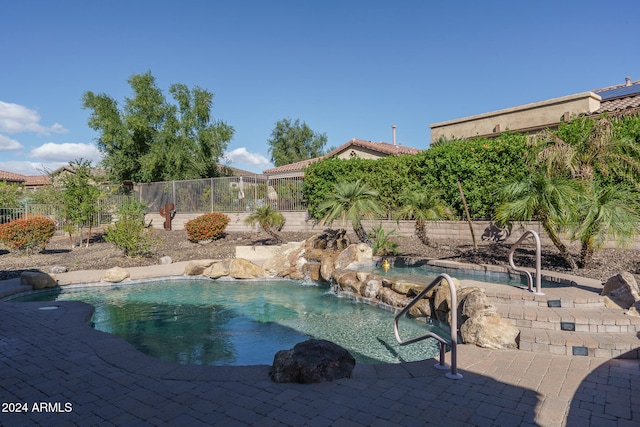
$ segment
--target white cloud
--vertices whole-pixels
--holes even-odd
[[[43,163],[39,162],[17,161],[8,161],[6,162],[0,162],[0,170],[21,174],[26,175],[39,175],[46,174],[59,168],[60,167],[68,164],[68,162],[57,162]]]
[[[69,132],[63,126],[57,123],[49,127],[44,126],[40,124],[40,116],[37,112],[22,105],[0,101],[0,131],[10,133],[31,132],[43,135],[48,135],[51,133],[64,133]]]
[[[249,153],[245,147],[240,147],[224,154],[223,158],[232,163],[236,163],[248,165],[258,167],[266,167],[270,165],[270,161],[266,157],[259,153]]]
[[[64,143],[58,144],[50,142],[31,150],[29,157],[51,162],[63,162],[66,164],[71,161],[82,158],[82,159],[92,161],[94,164],[102,159],[102,155],[94,144],[75,143]]]
[[[6,136],[0,134],[0,151],[11,151],[18,150],[22,148],[22,146],[19,142],[12,139]]]

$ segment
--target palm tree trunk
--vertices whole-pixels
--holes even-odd
[[[593,258],[594,250],[593,246],[589,240],[582,242],[581,248],[580,261],[580,268],[586,268],[590,264]]]
[[[546,221],[542,221],[543,228],[551,240],[554,245],[559,251],[561,256],[567,263],[572,270],[577,270],[578,266],[570,253],[566,247],[561,241],[559,237],[553,228]]]
[[[358,222],[357,224],[353,224],[353,227],[356,234],[361,242],[371,246],[372,244],[370,239],[361,223]]]
[[[416,220],[415,227],[415,229],[416,235],[419,239],[424,245],[429,246],[431,245],[430,239],[428,237],[426,233],[425,226],[425,221],[420,220]]]
[[[282,240],[280,236],[275,232],[273,230],[271,227],[264,225],[263,224],[263,228],[265,232],[275,240],[277,244],[281,244],[282,242]]]

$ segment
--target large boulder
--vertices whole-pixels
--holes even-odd
[[[320,271],[320,276],[323,281],[327,282],[331,281],[332,274],[334,270],[334,257],[331,255],[325,255],[321,258]]]
[[[380,302],[395,308],[402,308],[409,304],[412,299],[404,296],[395,292],[389,288],[383,287],[379,289],[377,297]]]
[[[630,309],[636,302],[640,301],[640,297],[638,285],[633,275],[628,272],[621,272],[607,280],[601,293],[602,296],[606,296],[606,305],[613,308]]]
[[[126,270],[120,267],[114,267],[106,271],[101,279],[103,282],[118,283],[130,277],[130,273]]]
[[[31,286],[35,290],[47,288],[51,288],[57,286],[57,283],[55,277],[49,274],[43,272],[31,271],[25,271],[20,274],[20,279],[21,285],[26,286]]]
[[[496,309],[489,301],[485,293],[480,288],[474,287],[466,288],[461,290],[458,296],[459,306],[461,308],[459,316],[462,322],[469,318],[490,314],[495,314],[497,313]]]
[[[299,383],[303,384],[330,381],[341,378],[350,378],[356,362],[352,355],[344,348],[330,341],[313,339],[296,344],[291,350],[282,350],[276,353],[270,372],[270,376],[273,381],[279,383]]]
[[[372,262],[373,254],[372,249],[369,245],[362,243],[358,244],[352,244],[342,251],[335,261],[335,269],[343,269],[353,263]]]
[[[213,279],[217,279],[221,277],[225,277],[230,275],[230,267],[231,259],[226,259],[215,262],[205,269],[202,273],[202,275],[209,277]]]
[[[205,270],[213,264],[217,260],[209,259],[204,259],[202,260],[195,260],[189,261],[185,267],[184,274],[190,276],[202,275]]]
[[[305,246],[301,243],[297,243],[276,254],[264,262],[262,266],[267,277],[288,277],[292,275],[299,275],[302,271],[302,266],[306,263],[305,254]]]
[[[231,260],[229,268],[229,275],[234,278],[239,279],[260,278],[265,276],[264,271],[262,267],[247,260],[241,258],[237,258]]]
[[[474,344],[480,347],[491,349],[517,349],[517,338],[520,332],[518,328],[496,314],[487,314],[468,318],[460,328],[460,332],[462,339],[465,344]]]

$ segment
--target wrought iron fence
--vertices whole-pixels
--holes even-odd
[[[299,211],[307,209],[303,202],[302,189],[303,181],[301,177],[287,178],[270,178],[264,175],[254,175],[252,176],[211,178],[194,180],[145,183],[136,184],[134,188],[138,200],[146,204],[148,212],[157,212],[167,204],[173,204],[175,211],[180,213],[219,212],[245,212],[250,211],[257,207],[268,205],[281,211]]]

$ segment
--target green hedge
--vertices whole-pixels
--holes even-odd
[[[527,173],[526,160],[526,135],[506,133],[495,139],[480,138],[471,140],[454,140],[440,143],[416,155],[391,156],[377,160],[354,158],[347,160],[331,158],[311,164],[305,171],[303,192],[311,217],[318,219],[323,215],[318,209],[319,205],[333,188],[335,182],[361,179],[379,192],[381,200],[390,212],[399,206],[399,195],[406,189],[419,189],[425,186],[433,186],[440,189],[446,202],[462,217],[464,211],[457,185],[459,181],[463,188],[471,216],[475,218],[487,218],[491,216],[496,205],[494,194],[495,188],[507,180],[520,177]]]

